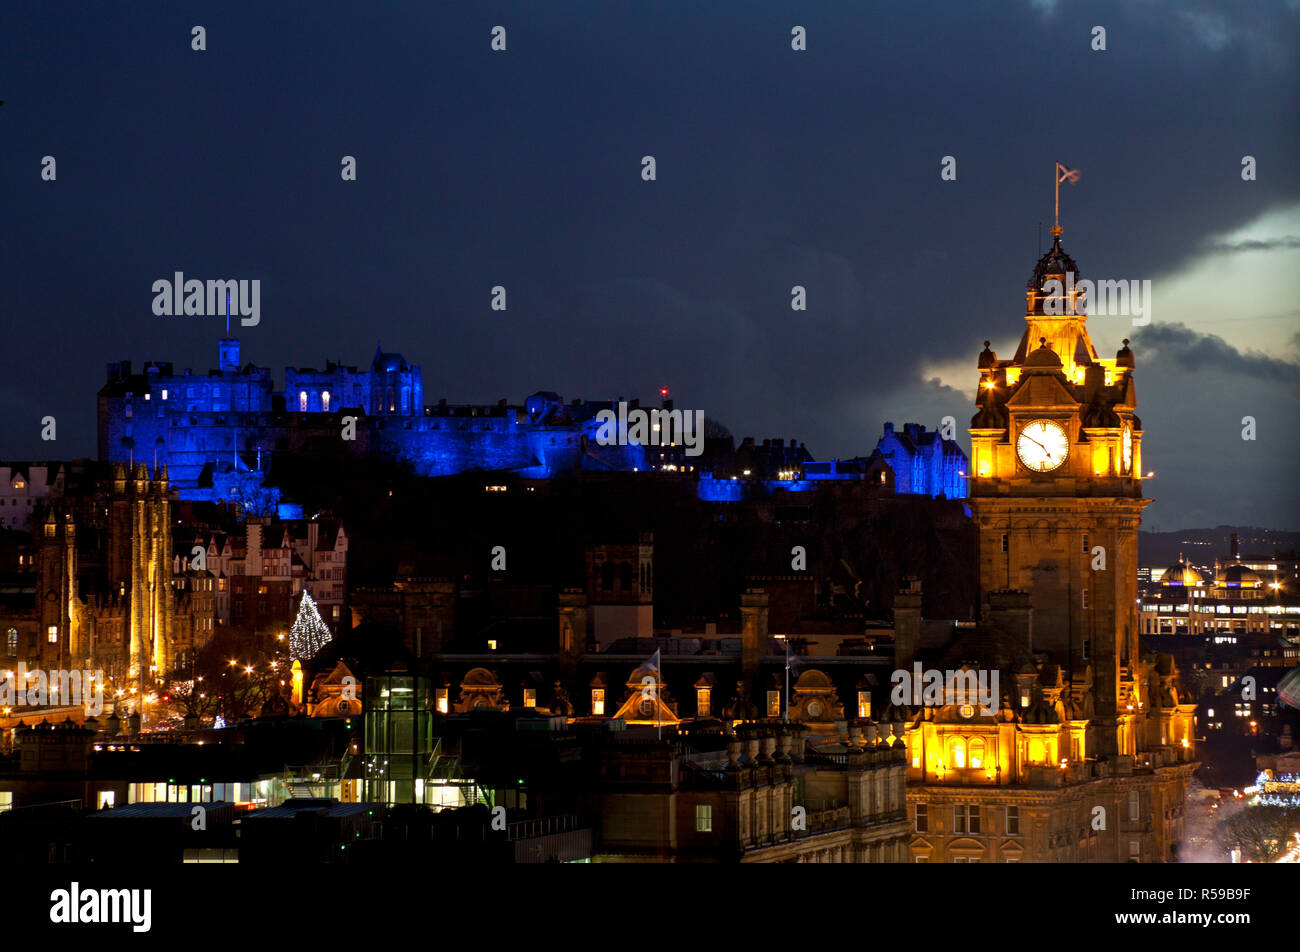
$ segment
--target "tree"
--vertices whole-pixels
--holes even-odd
[[[175,672],[170,691],[172,712],[180,716],[198,717],[203,722],[219,713],[229,725],[258,713],[265,702],[283,691],[282,682],[289,678],[284,660],[264,638],[242,628],[226,627],[217,631],[212,639],[196,653],[191,670],[183,673]]]
[[[1296,810],[1276,805],[1251,805],[1220,822],[1217,839],[1225,853],[1235,848],[1242,850],[1243,858],[1251,862],[1264,863],[1273,862],[1290,844],[1297,821]]]
[[[308,592],[304,589],[296,619],[289,633],[289,644],[291,659],[305,662],[315,656],[332,638],[332,634],[321,618],[314,602]]]

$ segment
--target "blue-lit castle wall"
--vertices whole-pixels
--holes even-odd
[[[921,424],[905,423],[901,431],[896,431],[892,423],[886,422],[882,436],[876,445],[876,453],[886,461],[894,472],[895,492],[902,494],[915,494],[954,499],[965,499],[967,492],[966,483],[967,457],[958,444],[951,440],[943,439],[938,432],[926,430]]]
[[[240,364],[239,341],[220,341],[219,368],[206,374],[176,373],[170,363],[148,363],[136,374],[128,361],[109,364],[107,382],[98,395],[99,455],[103,461],[161,463],[183,499],[227,499],[266,469],[277,454],[310,452],[313,447],[344,448],[353,453],[408,462],[419,475],[444,476],[478,470],[511,472],[526,478],[547,478],[570,472],[664,469],[699,473],[698,493],[705,501],[734,501],[776,491],[807,492],[824,480],[871,482],[898,493],[965,498],[966,456],[957,444],[910,422],[897,432],[889,422],[871,457],[818,463],[797,442],[745,440],[738,448],[707,441],[703,458],[684,457],[679,448],[599,444],[597,412],[615,405],[614,401],[565,403],[557,393],[539,391],[519,406],[460,406],[444,402],[425,408],[421,368],[378,348],[368,369],[329,363],[323,369],[286,368],[284,393],[276,392],[270,369]],[[344,439],[344,419],[351,417],[350,439]]]
[[[421,370],[395,354],[378,351],[368,371],[331,363],[324,370],[287,368],[285,393],[274,393],[270,369],[239,365],[238,341],[221,341],[220,368],[199,376],[188,370],[177,375],[168,363],[148,363],[141,374],[132,374],[129,362],[109,364],[108,381],[98,396],[99,456],[106,461],[156,461],[168,467],[170,479],[185,500],[223,498],[240,475],[259,472],[274,454],[299,452],[323,441],[340,443],[352,452],[409,462],[419,475],[440,476],[476,470],[510,471],[524,477],[544,478],[579,470],[645,470],[647,460],[642,446],[600,446],[596,441],[595,413],[606,404],[574,403],[567,406],[553,393],[537,393],[520,406],[424,406]],[[352,440],[343,440],[344,417],[354,417]]]

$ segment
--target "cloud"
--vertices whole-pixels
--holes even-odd
[[[1150,325],[1134,333],[1138,346],[1149,349],[1158,358],[1170,361],[1189,371],[1210,370],[1284,383],[1294,387],[1300,382],[1300,364],[1275,358],[1258,352],[1241,352],[1217,335],[1198,334],[1181,324]]]
[[[1246,240],[1235,242],[1218,242],[1210,245],[1209,250],[1213,252],[1227,253],[1300,249],[1300,237],[1287,235],[1278,238],[1263,240]]]

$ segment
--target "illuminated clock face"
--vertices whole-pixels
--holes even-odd
[[[1016,445],[1018,457],[1027,468],[1033,471],[1043,473],[1054,471],[1065,462],[1069,447],[1069,441],[1065,431],[1058,423],[1048,420],[1036,420],[1028,423],[1021,429]]]
[[[1131,427],[1125,425],[1122,435],[1122,463],[1123,471],[1126,475],[1131,472],[1133,451],[1133,444]]]

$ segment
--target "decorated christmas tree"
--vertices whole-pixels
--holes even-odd
[[[322,620],[315,604],[308,592],[304,590],[296,619],[289,633],[289,648],[292,659],[305,661],[311,658],[332,639],[331,632]]]

